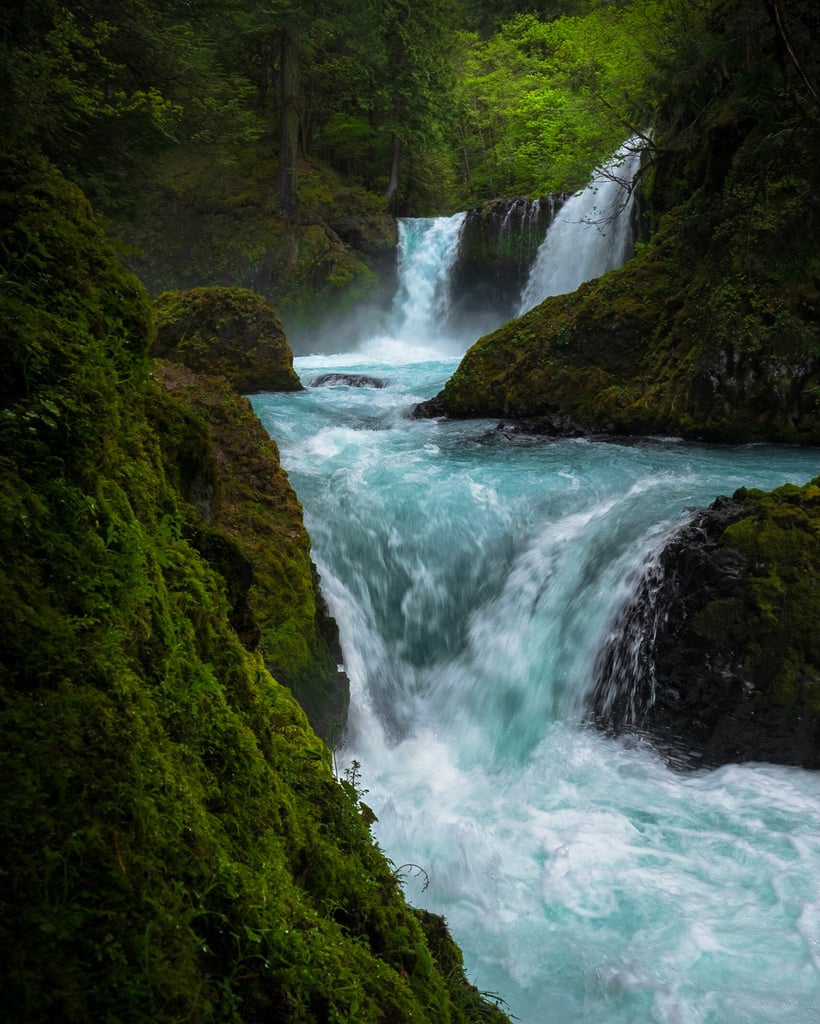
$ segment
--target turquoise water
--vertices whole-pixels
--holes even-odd
[[[685,512],[742,486],[773,487],[787,481],[801,483],[820,472],[820,452],[763,446],[715,448],[660,438],[623,443],[512,437],[492,422],[413,421],[407,415],[414,402],[435,395],[456,365],[430,347],[386,338],[372,340],[357,354],[296,359],[303,382],[331,369],[379,376],[384,388],[320,387],[296,394],[255,396],[253,405],[274,438],[303,507],[322,584],[340,627],[353,698],[348,728],[337,756],[340,770],[358,759],[367,802],[378,815],[373,835],[395,864],[422,866],[430,884],[413,868],[405,868],[407,898],[444,915],[463,950],[470,980],[499,997],[522,1024],[799,1024],[817,1024],[820,1005],[820,774],[762,764],[675,775],[647,748],[625,746],[586,728],[582,714],[594,660],[636,575]]]

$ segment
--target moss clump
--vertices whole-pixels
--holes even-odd
[[[148,304],[137,281],[119,268],[81,195],[34,155],[9,153],[0,168],[0,319],[8,335],[10,373],[4,378],[0,414],[0,610],[5,625],[0,643],[0,744],[2,851],[0,867],[0,1009],[7,1022],[169,1021],[473,1021],[504,1018],[479,1000],[454,959],[430,946],[418,915],[405,905],[396,874],[372,841],[356,795],[334,780],[326,751],[288,691],[272,679],[251,640],[251,617],[236,612],[243,572],[237,544],[206,514],[221,486],[218,456],[199,417],[184,409],[148,375]]]
[[[820,615],[820,477],[800,488],[790,483],[769,493],[756,490],[738,492],[746,514],[723,532],[722,543],[740,554],[745,570],[742,580],[723,598],[709,603],[693,621],[693,630],[726,650],[732,650],[735,663],[759,705],[774,705],[788,714],[812,716],[820,740],[820,639],[815,625]],[[816,756],[820,765],[820,747]]]
[[[224,375],[240,393],[301,390],[301,384],[293,368],[293,355],[287,343],[281,323],[264,300],[246,289],[210,287],[163,293],[155,303],[157,330],[153,349],[154,355],[183,363],[198,373]]]

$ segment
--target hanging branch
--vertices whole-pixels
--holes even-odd
[[[792,63],[802,80],[814,102],[820,109],[820,95],[800,60],[796,52],[789,33],[786,22],[786,16],[783,10],[783,0],[765,0],[767,10],[782,44]]]

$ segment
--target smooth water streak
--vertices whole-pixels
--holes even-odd
[[[459,242],[467,212],[460,212],[449,217],[425,218],[400,218],[398,222],[399,238],[399,288],[394,302],[393,331],[396,337],[406,342],[428,344],[434,339],[440,350],[442,342],[447,333],[447,322],[451,299],[450,290],[450,277],[458,254]]]
[[[634,200],[633,182],[641,160],[641,141],[636,135],[623,144],[608,162],[594,172],[588,185],[565,202],[553,220],[539,249],[522,294],[518,311],[520,315],[550,296],[574,291],[581,284],[623,264],[630,254],[632,242],[631,211]]]

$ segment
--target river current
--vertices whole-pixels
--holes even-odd
[[[820,1017],[820,773],[759,763],[677,774],[644,743],[610,740],[585,724],[584,709],[596,658],[641,570],[688,511],[742,486],[767,488],[809,480],[820,471],[820,451],[762,445],[714,447],[660,437],[622,442],[536,438],[513,434],[494,421],[413,420],[410,410],[442,389],[469,340],[446,336],[447,262],[461,227],[458,218],[402,223],[400,279],[391,330],[362,341],[353,353],[297,357],[304,392],[254,396],[255,410],[279,445],[282,461],[300,498],[324,592],[339,624],[351,693],[350,715],[334,753],[340,776],[356,762],[357,787],[377,816],[373,835],[401,874],[409,901],[444,915],[464,954],[468,978],[523,1024],[816,1024]],[[328,373],[367,376],[370,382],[311,385]]]
[[[818,452],[760,446],[713,448],[659,438],[625,444],[512,436],[492,423],[409,420],[411,405],[436,393],[455,367],[455,361],[412,361],[413,355],[385,340],[371,344],[371,354],[296,359],[304,383],[332,370],[376,376],[386,387],[309,387],[300,394],[256,396],[254,406],[274,438],[302,503],[324,589],[339,624],[352,692],[350,719],[336,756],[340,772],[358,760],[365,800],[379,818],[373,832],[387,856],[404,869],[408,899],[445,915],[465,954],[469,977],[480,989],[498,994],[522,1024],[621,1024],[656,1021],[672,1024],[816,1024],[820,1002],[820,774],[761,764],[683,775],[671,771],[646,746],[625,746],[586,727],[582,713],[594,659],[637,572],[681,515],[741,486],[769,487],[808,480],[818,470]]]

